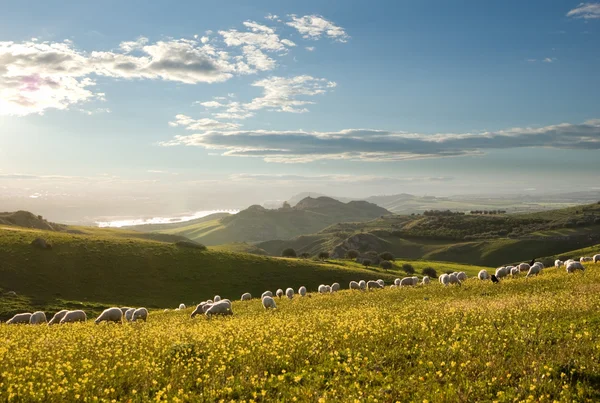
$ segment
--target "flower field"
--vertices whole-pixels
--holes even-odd
[[[547,269],[537,278],[508,279],[499,284],[470,279],[461,286],[443,287],[437,282],[427,286],[366,292],[344,291],[331,295],[311,294],[310,298],[277,299],[278,310],[266,312],[258,299],[233,303],[233,317],[190,319],[191,307],[183,311],[151,311],[148,323],[107,324],[95,325],[91,320],[84,324],[51,326],[0,325],[0,401],[28,402],[103,401],[170,401],[177,402],[218,401],[431,401],[599,401],[600,389],[600,265],[589,264],[585,273],[567,275],[563,270]]]

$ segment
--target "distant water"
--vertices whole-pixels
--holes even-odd
[[[155,217],[148,219],[130,219],[110,221],[97,221],[94,223],[103,228],[108,227],[117,228],[127,226],[154,224],[164,224],[185,222],[200,218],[217,213],[226,213],[235,214],[239,212],[239,210],[210,210],[208,211],[200,211],[190,215],[174,217]]]

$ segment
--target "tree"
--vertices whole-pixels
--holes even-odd
[[[323,251],[318,254],[318,256],[319,260],[323,261],[324,260],[329,259],[330,254],[328,253],[330,252]]]
[[[368,267],[372,264],[371,260],[367,259],[364,259],[362,262],[363,266]]]
[[[411,264],[406,263],[402,265],[402,270],[403,270],[408,274],[413,274],[415,273],[415,269],[414,268]]]
[[[285,257],[297,257],[296,251],[292,248],[288,248],[284,250],[283,249],[282,256]]]
[[[300,254],[300,257],[303,259],[307,259],[311,256],[310,255],[308,252],[304,252]]]
[[[432,278],[438,278],[437,273],[435,269],[431,267],[427,267],[422,270],[422,274],[428,276]]]
[[[382,260],[380,263],[380,267],[386,271],[392,269],[393,266],[391,262],[387,260]]]
[[[355,259],[359,256],[359,252],[355,250],[348,250],[346,253],[346,257],[349,259]]]
[[[384,252],[379,255],[379,256],[382,260],[389,261],[394,261],[395,259],[393,254],[389,252]]]

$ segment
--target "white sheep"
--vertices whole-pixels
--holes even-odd
[[[213,299],[214,302],[218,302],[222,300],[222,299],[219,295],[215,295]]]
[[[190,318],[194,318],[197,315],[203,313],[205,313],[212,304],[208,304],[204,301],[202,302],[196,306],[195,310],[191,313]]]
[[[450,274],[448,278],[449,278],[449,284],[454,284],[461,285],[461,282],[456,274],[452,273],[453,274]]]
[[[481,280],[486,280],[490,279],[490,276],[487,270],[483,269],[479,271],[478,275],[478,279]]]
[[[379,289],[383,288],[379,282],[373,280],[369,280],[367,283],[367,288],[368,290],[375,289]]]
[[[331,293],[336,292],[340,290],[340,284],[336,282],[334,282],[331,286]]]
[[[399,287],[395,284],[391,284],[390,287],[390,289],[394,289]]]
[[[266,296],[273,297],[273,293],[270,291],[266,291],[261,295],[261,299],[262,299]]]
[[[467,280],[467,276],[465,272],[458,272],[456,275],[458,279],[462,282]]]
[[[559,267],[563,266],[564,262],[558,259],[556,260],[555,260],[554,264],[555,268],[561,268]]]
[[[520,263],[520,264],[516,266],[519,270],[521,272],[526,272],[530,269],[530,265],[527,263]]]
[[[231,308],[231,302],[228,300],[221,300],[217,302],[214,302],[210,308],[205,312],[205,316],[208,317],[215,315],[233,315],[233,312]]]
[[[60,323],[64,316],[67,314],[68,310],[61,310],[54,315],[48,323],[48,325],[51,325]]]
[[[182,310],[187,308],[186,307],[185,304],[181,303],[178,308],[178,310]]]
[[[541,272],[542,268],[540,265],[535,264],[531,266],[526,276],[526,277],[530,277],[536,275],[536,276]]]
[[[252,299],[250,298],[252,298],[250,293],[246,292],[247,293],[242,294],[241,299],[241,301],[247,301]]]
[[[600,263],[600,254],[597,254],[593,256],[593,262],[596,263]]]
[[[583,265],[579,262],[573,261],[574,262],[570,262],[566,267],[566,272],[569,273],[573,273],[577,270],[580,270],[584,271],[585,269]]]
[[[213,304],[214,302],[214,301],[210,299],[205,302],[208,304]]]
[[[580,263],[592,262],[593,260],[593,258],[591,257],[580,257]]]
[[[510,275],[514,277],[518,276],[520,273],[519,267],[512,267],[510,271]]]
[[[402,278],[400,282],[399,287],[409,286],[413,286],[417,285],[418,281],[418,277],[417,279],[417,283],[415,283],[415,277],[404,277],[406,278]]]
[[[134,313],[136,309],[137,308],[130,308],[125,312],[124,317],[125,321],[132,321],[132,318]]]
[[[134,311],[132,316],[131,321],[134,322],[139,319],[143,320],[145,322],[147,321],[148,315],[148,311],[146,308],[142,307],[143,308],[139,308]]]
[[[540,269],[544,269],[545,268],[543,264],[544,263],[538,262],[534,262],[533,266],[534,265],[536,265],[540,267]]]
[[[377,280],[376,280],[379,285],[380,283],[380,285],[383,289],[385,286],[384,280],[380,279],[379,279]]]
[[[32,324],[38,324],[47,323],[47,319],[45,313],[41,311],[36,311],[31,315],[29,323]]]
[[[20,313],[22,314],[17,314],[15,315],[5,323],[9,324],[28,324],[32,315],[32,313]]]
[[[430,284],[430,277],[428,276],[424,276],[422,279],[422,284],[425,285]]]
[[[401,279],[400,278],[396,278],[393,283],[394,283],[394,285],[398,286],[400,285]]]
[[[446,286],[449,284],[450,280],[449,276],[446,272],[439,277],[439,282],[444,285]]]
[[[355,281],[350,281],[349,285],[349,289],[352,290],[359,290],[361,289],[359,283]]]
[[[87,316],[83,310],[77,310],[73,311],[68,311],[65,316],[64,316],[60,322],[60,324],[69,323],[79,322],[83,322],[87,321]]]
[[[123,313],[121,309],[116,307],[105,309],[95,321],[95,324],[98,324],[104,321],[111,322],[122,323],[123,319]]]
[[[496,269],[495,276],[499,279],[507,276],[510,274],[513,267],[511,266],[508,266],[504,267],[498,267],[500,268]]]
[[[277,308],[277,306],[274,299],[273,300],[272,296],[266,296],[262,298],[262,304],[265,309],[273,309]]]
[[[322,284],[318,286],[318,292],[321,293],[327,293],[328,291],[328,286],[323,284]]]
[[[125,311],[131,310],[129,309],[134,309],[136,308],[126,307],[121,307],[120,310],[122,311],[123,315],[127,312]]]
[[[276,296],[280,298],[284,295],[284,291],[281,289],[277,289],[276,294]]]
[[[290,299],[293,299],[294,295],[294,290],[291,288],[287,288],[285,292],[286,296]]]
[[[302,297],[306,296],[307,290],[305,286],[301,286],[298,290],[298,294]]]

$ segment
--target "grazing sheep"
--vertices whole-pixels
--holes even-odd
[[[466,273],[462,272],[459,272],[456,274],[458,279],[462,282],[467,280],[467,276]]]
[[[417,282],[415,282],[415,277],[406,277],[402,279],[401,280],[399,286],[399,287],[410,286],[414,286],[418,284],[418,279],[417,277]]]
[[[185,304],[181,303],[178,308],[178,310],[182,310],[187,308],[186,307]]]
[[[51,325],[60,323],[64,316],[67,314],[68,310],[61,310],[54,315],[48,323],[48,325]]]
[[[262,299],[266,296],[273,297],[273,293],[270,291],[266,291],[261,295],[261,299]]]
[[[247,301],[252,299],[250,298],[252,298],[250,293],[246,292],[247,293],[242,294],[241,299],[241,301]]]
[[[5,323],[9,324],[28,324],[32,315],[31,313],[20,313],[22,314],[17,314],[15,315]]]
[[[566,272],[569,273],[573,273],[578,270],[580,270],[584,271],[585,269],[583,265],[579,262],[573,261],[574,262],[570,262],[566,267]]]
[[[36,311],[31,315],[29,323],[34,325],[37,324],[47,323],[47,319],[45,313],[41,311]]]
[[[213,299],[214,302],[218,302],[222,300],[220,296],[219,295],[215,295]]]
[[[488,280],[490,277],[488,271],[484,269],[483,269],[479,271],[478,275],[478,279],[481,280]]]
[[[519,267],[512,267],[510,271],[510,275],[514,277],[518,276],[520,273]]]
[[[508,276],[511,272],[512,268],[511,266],[506,266],[508,267],[501,267],[497,269],[496,268],[495,276],[499,279]]]
[[[399,286],[401,281],[401,279],[400,278],[396,278],[394,281],[394,285]]]
[[[127,310],[134,309],[136,308],[126,307],[121,307],[120,310],[122,311],[123,315],[125,314]]]
[[[284,295],[284,291],[281,289],[277,289],[276,294],[276,296],[280,298]]]
[[[422,279],[422,284],[425,285],[430,284],[430,277],[428,276],[424,276]]]
[[[98,324],[104,321],[109,322],[122,323],[123,319],[123,313],[121,309],[116,307],[105,309],[95,321],[95,324]]]
[[[545,268],[543,264],[544,263],[538,262],[536,262],[532,265],[536,266],[535,265],[540,267],[540,269],[544,269]]]
[[[526,276],[526,277],[530,277],[536,275],[536,276],[541,272],[542,268],[540,265],[536,264],[532,265],[534,266],[531,266]]]
[[[597,254],[593,256],[593,262],[596,263],[600,263],[600,254]]]
[[[379,283],[377,281],[369,280],[367,283],[367,288],[368,290],[375,289],[380,289],[384,287]]]
[[[265,309],[273,309],[277,308],[277,306],[274,299],[273,300],[272,296],[266,296],[262,298],[262,304]]]
[[[380,284],[383,289],[385,286],[384,280],[380,279],[379,279],[377,280],[376,280],[378,284]]]
[[[294,295],[294,290],[291,288],[287,288],[285,292],[286,296],[290,299],[293,299]]]
[[[451,277],[448,274],[444,273],[439,278],[439,282],[444,285],[446,286],[448,285],[450,281],[449,277]]]
[[[306,296],[307,290],[305,286],[301,286],[298,291],[298,294],[302,297]]]
[[[336,282],[334,282],[331,286],[331,293],[336,292],[340,290],[340,284]]]
[[[214,302],[214,301],[209,299],[209,300],[206,301],[207,304],[213,304]]]
[[[359,286],[361,290],[366,290],[367,288],[367,284],[365,280],[360,280],[359,282]]]
[[[558,260],[555,260],[554,264],[555,268],[561,268],[559,267],[563,266],[564,262],[560,260],[556,259]]]
[[[390,289],[398,288],[399,287],[395,284],[391,284],[390,287]]]
[[[135,308],[131,308],[127,310],[124,315],[125,321],[132,321],[132,318],[134,313],[136,309]]]
[[[527,272],[530,268],[531,266],[529,264],[525,263],[522,263],[516,266],[519,270],[521,272]]]
[[[131,321],[134,322],[138,319],[140,319],[144,321],[145,323],[147,320],[148,315],[148,311],[147,309],[142,307],[135,310],[132,316]]]
[[[197,315],[201,313],[205,313],[212,304],[208,304],[205,302],[201,302],[201,303],[197,305],[195,309],[190,316],[190,318],[194,318]],[[203,308],[206,307],[206,309]]]
[[[359,290],[361,289],[359,283],[355,281],[350,281],[349,285],[349,289],[352,290]]]
[[[87,321],[87,316],[83,310],[77,310],[73,311],[68,311],[65,316],[64,316],[60,322],[60,324],[69,323],[79,322],[83,322]]]
[[[165,309],[164,308],[163,313],[166,313],[170,311],[169,309]]]
[[[205,316],[208,317],[215,315],[233,315],[233,312],[231,308],[231,304],[229,300],[221,300],[216,302],[205,311]]]
[[[449,284],[456,284],[460,286],[461,284],[461,282],[456,274],[453,273],[449,275]]]
[[[320,293],[324,293],[328,292],[327,289],[328,286],[323,284],[321,284],[320,286],[319,284],[318,291]]]
[[[591,257],[581,257],[579,261],[581,262],[579,263],[592,262],[593,260],[593,258]]]

